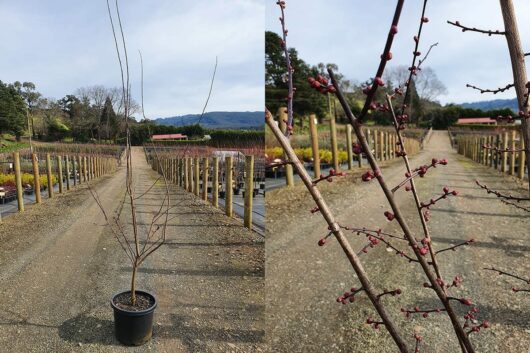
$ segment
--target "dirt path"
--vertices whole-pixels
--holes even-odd
[[[148,345],[137,348],[124,348],[113,338],[113,323],[109,300],[113,293],[127,289],[130,281],[130,267],[123,252],[103,222],[100,211],[84,185],[75,191],[30,208],[26,213],[9,217],[0,227],[0,326],[0,351],[13,352],[251,352],[263,350],[264,275],[262,238],[242,227],[239,223],[180,189],[172,188],[172,218],[168,232],[168,242],[144,264],[138,280],[139,286],[156,294],[159,302],[155,317],[154,339]],[[93,184],[107,210],[116,210],[123,193],[124,169]],[[135,187],[138,193],[146,190],[157,176],[148,166],[140,148],[133,151]],[[140,203],[140,224],[148,223],[155,207],[161,201],[162,185],[157,184]]]
[[[418,181],[421,197],[428,200],[446,185],[459,191],[459,196],[439,203],[432,208],[430,226],[438,250],[473,237],[478,241],[474,246],[440,254],[443,272],[448,279],[461,274],[464,279],[463,287],[455,295],[472,298],[480,310],[478,318],[492,321],[492,328],[473,337],[478,352],[526,352],[530,344],[530,297],[523,293],[515,294],[510,291],[515,282],[480,269],[492,265],[505,269],[511,269],[524,276],[530,273],[530,248],[527,241],[530,231],[530,219],[525,212],[512,209],[478,189],[474,183],[477,178],[503,191],[515,193],[522,191],[515,181],[465,159],[451,150],[446,132],[434,132],[427,149],[412,159],[412,166],[428,163],[432,157],[449,159],[449,165],[430,171],[426,177]],[[377,332],[364,323],[368,316],[376,317],[365,296],[360,295],[355,303],[346,306],[336,303],[335,299],[352,286],[360,285],[337,243],[333,239],[325,247],[318,247],[317,242],[326,232],[327,226],[319,214],[310,215],[309,210],[313,205],[302,184],[290,190],[282,189],[267,194],[267,239],[266,248],[267,334],[274,352],[396,352],[395,347],[386,331]],[[418,329],[424,337],[426,345],[421,352],[458,352],[458,344],[454,340],[447,319],[434,317],[406,320],[400,312],[401,307],[437,308],[437,303],[432,292],[422,287],[425,278],[417,267],[386,251],[384,247],[380,246],[363,256],[366,269],[380,289],[402,288],[403,295],[384,299],[408,340],[412,342],[412,333]],[[331,184],[323,183],[322,190],[340,222],[346,225],[393,231],[397,229],[396,222],[387,222],[382,213],[390,208],[377,184],[360,182],[360,171],[355,171],[354,177],[349,176]],[[392,163],[382,170],[390,185],[394,185],[403,179],[404,167],[399,163]],[[408,214],[416,214],[411,195],[401,190],[397,200]],[[356,250],[367,244],[363,238],[352,234],[349,239]],[[411,227],[419,234],[421,225],[415,222]]]

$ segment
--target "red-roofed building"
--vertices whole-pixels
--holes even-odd
[[[187,135],[182,134],[178,133],[179,134],[165,134],[153,135],[151,138],[151,139],[156,141],[165,140],[187,140]]]
[[[482,124],[497,125],[497,121],[496,120],[489,117],[477,117],[473,118],[459,118],[456,124],[458,125],[469,124]]]

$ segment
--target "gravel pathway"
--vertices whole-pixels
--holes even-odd
[[[506,192],[526,193],[516,181],[474,163],[451,150],[447,132],[435,132],[425,151],[412,158],[412,166],[428,163],[432,157],[449,159],[449,165],[432,170],[418,183],[421,198],[428,200],[446,185],[459,191],[459,196],[441,202],[432,208],[430,226],[435,245],[439,250],[473,237],[478,241],[473,246],[440,254],[441,267],[446,279],[460,274],[464,279],[463,287],[455,292],[455,296],[472,298],[480,310],[477,318],[490,320],[493,327],[472,337],[478,352],[527,352],[530,345],[530,297],[524,293],[513,294],[510,289],[516,282],[481,269],[490,265],[518,272],[522,277],[530,273],[528,237],[530,233],[530,219],[525,211],[515,210],[483,192],[473,183],[477,179]],[[266,269],[267,313],[267,336],[274,352],[397,352],[393,342],[384,329],[377,332],[365,323],[368,316],[377,317],[365,296],[359,295],[355,303],[346,306],[336,303],[335,299],[352,286],[359,286],[358,280],[337,243],[333,239],[324,247],[317,247],[318,240],[327,233],[327,226],[319,214],[309,214],[313,204],[302,184],[289,190],[285,188],[268,193],[266,198],[267,218]],[[426,343],[420,352],[454,353],[459,351],[446,316],[406,319],[399,309],[414,307],[435,308],[439,305],[431,291],[422,287],[425,277],[417,265],[410,264],[379,246],[361,257],[372,280],[381,289],[402,288],[403,295],[383,299],[408,340],[413,343],[412,333],[419,331]],[[387,222],[383,214],[389,207],[376,182],[360,183],[361,171],[357,170],[352,174],[333,183],[321,183],[323,194],[340,222],[346,225],[396,231],[397,222]],[[391,186],[403,180],[404,167],[400,162],[389,162],[382,170]],[[415,215],[416,211],[410,194],[400,190],[397,200],[407,214]],[[355,249],[361,249],[367,241],[353,233],[350,239]],[[411,216],[410,226],[420,234],[420,224]]]
[[[153,341],[141,347],[131,348],[123,347],[114,339],[112,313],[109,300],[114,293],[128,288],[130,280],[130,267],[125,255],[102,220],[101,213],[84,185],[74,191],[29,208],[27,212],[9,217],[0,227],[0,326],[0,352],[264,352],[264,246],[262,237],[246,229],[236,220],[225,217],[223,213],[180,189],[172,187],[172,208],[167,243],[143,264],[138,279],[138,287],[154,292],[158,299]],[[107,210],[116,210],[123,194],[124,169],[91,185],[99,194]],[[141,149],[134,149],[133,156],[136,189],[139,193],[147,189],[156,178],[156,174],[146,164]],[[147,224],[162,196],[163,185],[157,184],[139,203],[139,224]]]

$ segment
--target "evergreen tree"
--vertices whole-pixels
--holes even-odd
[[[105,131],[105,135],[107,139],[115,138],[118,133],[118,129],[119,125],[117,115],[114,110],[110,97],[107,97],[104,104],[100,119],[100,124],[99,128]]]
[[[0,133],[11,133],[15,135],[18,141],[22,134],[26,125],[26,105],[22,96],[13,85],[7,85],[0,81]]]

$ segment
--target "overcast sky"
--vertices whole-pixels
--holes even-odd
[[[130,58],[133,96],[139,102],[140,84],[140,70],[138,49],[142,50],[144,61],[144,80],[145,108],[148,119],[200,112],[207,95],[216,55],[219,59],[218,71],[208,111],[263,111],[264,101],[263,85],[264,75],[263,53],[264,49],[264,0],[197,0],[193,1],[175,0],[128,0],[120,3]],[[78,1],[64,0],[26,0],[22,1],[0,0],[0,80],[5,82],[32,81],[44,96],[59,99],[81,87],[100,84],[111,87],[121,86],[121,79],[105,0]]]
[[[446,24],[447,20],[459,20],[462,24],[474,27],[503,30],[503,22],[498,0],[452,0],[432,1],[428,3],[426,15],[431,20],[424,29],[420,51],[425,52],[432,42],[440,42],[424,65],[434,68],[440,80],[448,87],[448,94],[439,98],[442,103],[454,102],[458,103],[499,98],[515,98],[515,91],[494,95],[484,95],[465,87],[466,83],[486,88],[496,89],[513,81],[508,50],[504,36],[489,37],[483,34],[467,32],[463,33],[457,28]],[[340,71],[350,79],[364,81],[375,74],[384,45],[396,4],[396,0],[287,0],[286,21],[289,32],[288,45],[296,48],[305,61],[311,64],[334,62],[339,65]],[[393,58],[389,65],[410,65],[414,46],[413,37],[417,32],[423,0],[407,0],[405,4],[393,50]],[[524,48],[530,52],[530,0],[514,0]],[[266,29],[281,33],[281,28],[278,19],[280,12],[274,1],[269,0],[266,9]]]

